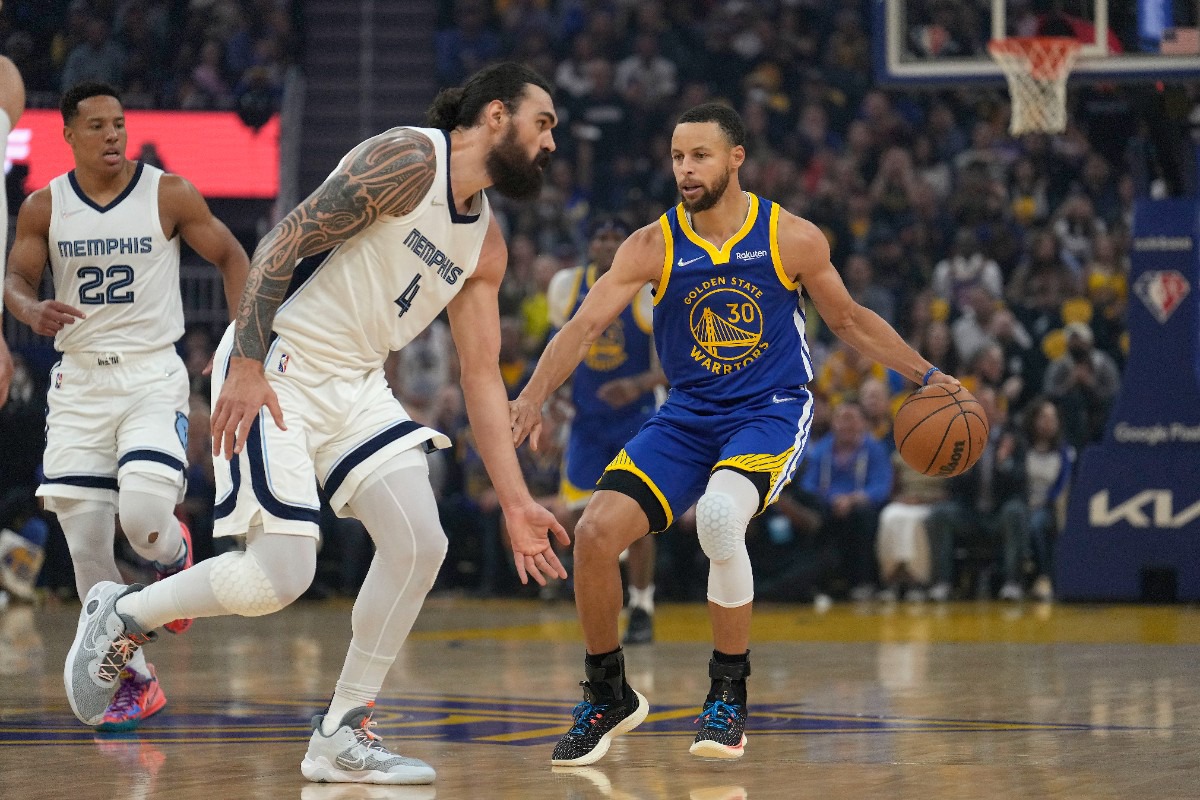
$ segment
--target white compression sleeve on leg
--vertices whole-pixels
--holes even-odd
[[[731,470],[719,469],[711,476],[705,492],[697,503],[696,520],[698,538],[703,550],[710,560],[708,599],[717,605],[732,608],[748,604],[753,600],[753,575],[745,540],[746,529],[761,501],[758,491],[747,477]]]
[[[145,630],[156,628],[175,619],[208,617],[235,614],[243,616],[259,616],[281,609],[300,596],[312,581],[316,562],[316,539],[308,536],[264,532],[256,527],[248,535],[246,552],[231,552],[199,562],[191,568],[149,585],[140,591],[126,595],[117,602],[118,612],[131,615]]]
[[[346,711],[374,700],[411,629],[426,596],[435,581],[447,549],[447,540],[442,530],[423,454],[408,450],[397,458],[406,459],[416,455],[411,466],[396,470],[385,469],[362,485],[348,503],[354,516],[365,525],[377,549],[354,605],[352,613],[352,640],[326,718],[326,734],[337,727]]]
[[[173,515],[179,490],[178,483],[157,475],[130,473],[122,479],[118,496],[119,514],[122,529],[131,546],[142,558],[164,567],[173,565],[185,554],[179,520]]]
[[[72,560],[77,590],[82,600],[93,586],[102,581],[124,582],[116,565],[113,553],[113,546],[115,534],[115,507],[108,501],[47,497],[46,509],[55,513],[64,534]]]

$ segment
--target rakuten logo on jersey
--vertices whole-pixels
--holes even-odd
[[[1200,517],[1200,500],[1177,511],[1172,490],[1146,489],[1115,506],[1111,505],[1109,490],[1103,490],[1096,493],[1089,499],[1089,524],[1094,527],[1110,527],[1120,522],[1136,528],[1174,529],[1183,527]]]

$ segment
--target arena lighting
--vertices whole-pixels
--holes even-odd
[[[212,198],[272,199],[278,192],[279,121],[276,115],[256,133],[231,112],[145,111],[130,110],[125,113],[128,135],[127,157],[135,159],[144,143],[153,143],[166,169],[190,180],[204,196]],[[30,192],[46,186],[52,178],[73,168],[72,155],[62,136],[62,119],[59,110],[31,109],[25,112],[8,138],[5,166],[6,174],[14,163],[27,165],[30,171],[25,188]]]

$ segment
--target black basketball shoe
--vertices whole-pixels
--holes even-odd
[[[581,682],[585,698],[573,710],[574,724],[559,740],[552,753],[552,764],[558,766],[581,766],[593,764],[606,754],[614,738],[633,729],[647,718],[649,707],[646,698],[624,683],[623,655],[619,651],[606,657],[604,666],[584,666],[589,680]],[[618,699],[616,687],[622,687],[622,697]]]
[[[700,727],[689,753],[704,758],[734,759],[742,757],[747,739],[744,732],[747,714],[745,679],[750,673],[749,663],[727,664],[716,663],[715,659],[710,661],[709,669],[713,684],[700,716],[696,720]]]

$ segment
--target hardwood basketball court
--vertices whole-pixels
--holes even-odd
[[[551,769],[548,755],[579,697],[582,647],[571,604],[530,601],[480,601],[441,596],[430,600],[385,687],[376,716],[386,746],[432,763],[440,776],[432,787],[382,787],[309,784],[299,773],[311,715],[322,710],[337,676],[349,637],[349,602],[299,603],[271,617],[200,619],[184,637],[167,637],[147,649],[170,704],[135,734],[100,736],[74,720],[62,691],[62,663],[77,621],[78,605],[0,611],[0,784],[5,798],[168,798],[184,800],[254,797],[310,800],[451,798],[764,800],[778,798],[1193,798],[1200,794],[1200,610],[1190,607],[959,604],[937,605],[838,605],[822,615],[805,606],[760,606],[755,615],[747,754],[738,762],[703,761],[687,753],[707,685],[708,627],[702,605],[660,605],[655,645],[626,648],[630,681],[651,700],[651,717],[592,768]]]

